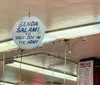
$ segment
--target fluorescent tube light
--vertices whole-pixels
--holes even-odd
[[[81,27],[70,29],[63,30],[54,32],[48,33],[49,36],[52,36],[56,38],[57,39],[63,39],[61,38],[65,39],[64,38],[70,39],[71,38],[75,38],[87,36],[100,33],[100,24],[96,24],[98,25],[93,25],[89,26]]]
[[[0,49],[1,47],[0,52],[12,49],[17,48],[19,47],[12,41],[7,41],[9,42],[0,43]],[[10,43],[14,43],[15,44],[10,44]]]
[[[42,42],[40,46],[44,44],[45,43],[47,43],[53,41],[57,39],[68,39],[82,37],[91,35],[100,33],[100,24],[95,24],[97,25],[93,25],[81,27],[71,29],[67,29],[59,31],[52,32],[48,33],[46,33]],[[0,43],[0,48],[1,48],[3,49],[0,49],[0,53],[2,51],[10,50],[11,49],[18,48],[18,46],[14,43],[13,39],[12,41],[4,42],[5,43]]]
[[[7,83],[3,82],[5,83],[1,82],[0,81],[0,85],[15,85],[13,84]]]
[[[3,48],[1,49],[0,50],[0,52],[13,49],[15,48],[19,48],[18,47],[13,40],[10,41],[2,43],[0,43],[0,48]],[[50,36],[46,34],[45,34],[44,38],[41,44],[41,45],[52,41],[56,40],[56,38]]]
[[[40,73],[45,75],[52,76],[52,71],[50,70],[45,69],[37,67],[31,66],[24,64],[22,64],[22,69],[34,72]],[[64,74],[59,72],[55,72],[54,70],[53,75],[55,77],[60,78],[64,78]],[[65,76],[67,80],[77,81],[77,78],[73,76],[69,75],[66,74]],[[11,64],[7,64],[7,66],[15,67],[16,68],[20,68],[20,63],[16,62],[15,62]]]

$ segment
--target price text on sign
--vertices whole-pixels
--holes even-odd
[[[94,83],[93,78],[93,61],[86,61],[84,62],[80,62],[78,65],[78,75],[77,79],[78,77],[77,84],[78,85],[93,85],[93,81]]]

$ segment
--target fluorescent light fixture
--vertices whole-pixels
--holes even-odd
[[[0,52],[12,49],[17,48],[18,48],[16,44],[12,41],[7,41],[9,42],[0,43],[0,49],[1,47]],[[10,43],[14,43],[15,44],[10,44]]]
[[[5,83],[1,82],[0,81],[0,85],[15,85],[13,84],[7,83],[3,82]]]
[[[5,42],[4,43],[0,43],[0,48],[3,48],[1,49],[0,50],[0,52],[13,49],[15,48],[19,48],[18,47],[12,39],[11,41]],[[40,46],[43,44],[56,40],[56,38],[50,36],[46,34],[45,34],[44,38]]]
[[[43,44],[46,43],[53,41],[57,40],[56,39],[55,37],[51,36],[50,36],[47,34],[46,33],[42,42]]]
[[[75,38],[87,36],[100,33],[100,24],[95,24],[97,25],[93,25],[81,27],[71,29],[67,29],[59,31],[52,32],[48,33],[46,33],[42,42],[40,45],[40,46],[44,44],[44,43],[48,43],[57,39],[66,39]],[[12,41],[4,42],[5,43],[0,43],[0,48],[1,48],[3,49],[0,49],[0,53],[2,51],[10,50],[15,48],[19,48],[18,47],[14,42],[13,39]]]
[[[52,36],[56,38],[57,39],[63,39],[68,38],[66,39],[75,38],[82,37],[91,35],[100,33],[100,24],[96,24],[98,25],[94,25],[81,27],[70,29],[63,30],[54,32],[48,33],[49,36]]]
[[[37,67],[31,66],[30,65],[22,64],[22,69],[34,72],[37,72],[45,75],[52,76],[52,71],[50,70],[45,69]],[[53,75],[55,77],[60,78],[64,78],[64,75],[67,80],[77,81],[77,78],[73,76],[69,75],[66,74],[66,76],[64,73],[56,72],[54,70]],[[20,68],[20,64],[21,63],[15,62],[11,64],[7,64],[7,66],[15,67],[16,68]]]

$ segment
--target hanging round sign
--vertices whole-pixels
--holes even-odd
[[[14,26],[12,32],[12,37],[14,41],[20,48],[25,49],[31,49],[36,47],[40,44],[44,37],[46,27],[45,26],[39,18],[32,16],[28,17],[30,16],[25,16],[27,17],[24,17],[17,21]]]

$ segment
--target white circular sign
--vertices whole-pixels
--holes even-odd
[[[46,27],[44,25],[40,19],[36,17],[32,16],[28,17],[30,16],[25,16],[27,17],[24,17],[19,20],[17,21],[19,22],[16,22],[13,28],[12,33],[12,37],[14,41],[20,48],[25,49],[31,49],[36,47],[40,44],[44,37]]]

